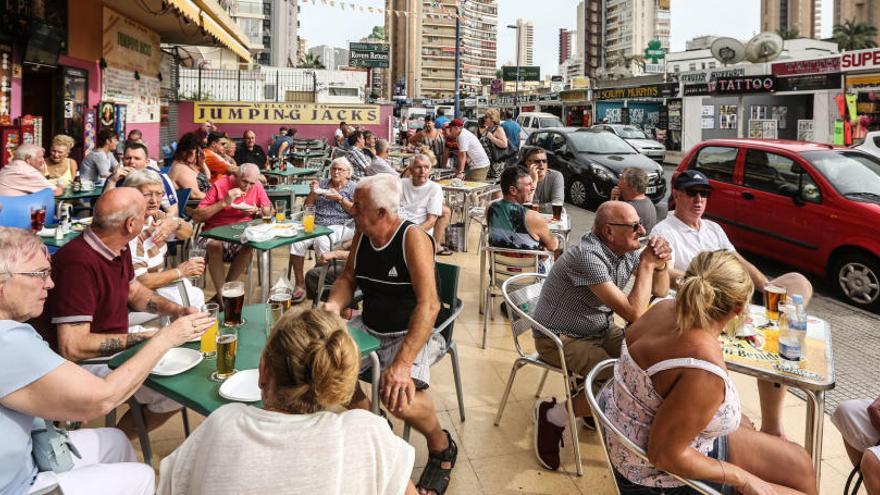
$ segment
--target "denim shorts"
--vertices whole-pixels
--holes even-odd
[[[675,487],[652,487],[640,485],[631,482],[614,468],[614,474],[619,490],[620,495],[699,495],[699,492],[686,485]],[[726,436],[716,438],[716,439],[708,456],[715,459],[726,461],[728,456],[728,445]],[[725,495],[733,495],[735,492],[733,486],[727,485],[723,485],[713,482],[706,482],[707,485]]]

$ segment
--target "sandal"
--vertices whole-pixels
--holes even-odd
[[[303,301],[306,297],[306,292],[303,288],[297,287],[294,292],[292,296],[292,302],[293,304],[297,304]]]
[[[454,252],[450,249],[447,247],[443,246],[440,250],[436,252],[437,255],[442,256],[449,256],[453,254]]]
[[[444,450],[440,452],[429,452],[428,462],[416,486],[418,488],[424,490],[431,491],[437,495],[443,495],[449,485],[451,472],[455,465],[457,456],[457,446],[450,434],[447,430],[443,430],[448,439],[448,447]],[[442,468],[444,462],[450,463],[449,468]]]

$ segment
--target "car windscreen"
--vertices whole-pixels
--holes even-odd
[[[547,117],[545,118],[543,117],[538,119],[539,124],[538,127],[541,128],[557,127],[561,127],[564,125],[559,118],[553,117]]]
[[[636,152],[631,146],[618,136],[608,132],[583,131],[579,131],[568,134],[570,140],[577,151],[598,154],[635,154]]]
[[[642,131],[637,128],[633,127],[623,127],[618,130],[619,136],[625,139],[647,139],[646,135]]]
[[[880,160],[870,155],[856,151],[848,150],[821,150],[801,153],[840,194],[851,199],[868,199],[874,201],[880,200]]]

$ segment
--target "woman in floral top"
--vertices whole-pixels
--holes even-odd
[[[650,462],[646,462],[629,451],[614,438],[609,436],[610,455],[620,493],[624,495],[691,494],[696,492],[666,473],[690,479],[705,480],[724,493],[763,494],[817,493],[815,476],[809,456],[801,446],[755,430],[747,418],[743,418],[736,389],[728,376],[718,338],[730,321],[747,308],[754,288],[749,276],[733,254],[725,251],[703,252],[691,262],[680,286],[676,301],[661,301],[628,328],[613,379],[600,395],[600,401],[610,421],[629,439],[646,450]]]

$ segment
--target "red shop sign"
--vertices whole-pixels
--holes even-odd
[[[843,53],[841,56],[841,71],[849,71],[871,69],[876,67],[880,67],[880,49],[874,48],[869,49]]]
[[[840,71],[841,63],[840,55],[826,58],[805,60],[788,61],[775,63],[771,65],[771,73],[778,76],[793,75],[819,74],[826,73],[835,73]]]

